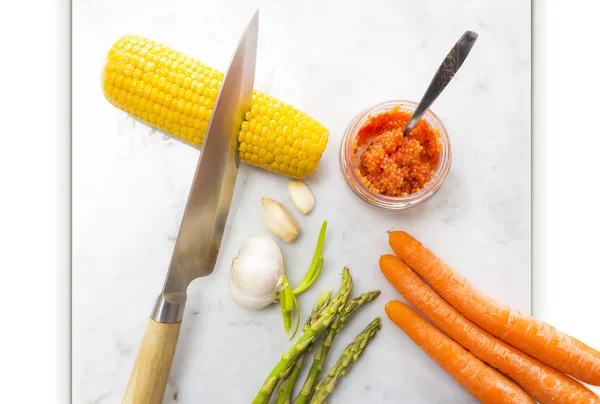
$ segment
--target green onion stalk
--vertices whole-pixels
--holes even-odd
[[[290,338],[291,341],[295,336],[299,327],[301,315],[299,306],[297,301],[296,296],[307,290],[316,280],[320,274],[323,267],[324,260],[322,254],[327,225],[326,219],[321,226],[316,246],[310,266],[304,277],[298,286],[293,290],[288,280],[285,276],[284,279],[285,288],[279,292],[279,298],[284,326],[286,333],[289,333],[292,325],[293,311],[296,310],[296,326]]]

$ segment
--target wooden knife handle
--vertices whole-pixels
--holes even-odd
[[[150,318],[135,361],[122,402],[124,404],[162,404],[177,344],[181,326],[181,322],[165,324]]]

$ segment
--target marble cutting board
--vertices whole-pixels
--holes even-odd
[[[303,231],[294,244],[280,242],[289,279],[297,283],[308,266],[322,219],[329,221],[322,278],[299,300],[305,314],[321,291],[338,288],[341,268],[349,265],[355,281],[355,293],[381,288],[382,296],[356,315],[335,342],[327,366],[331,366],[346,344],[375,316],[383,316],[383,328],[358,364],[339,385],[330,403],[472,403],[476,402],[384,316],[383,304],[400,296],[384,281],[377,264],[379,255],[390,252],[385,231],[395,227],[411,232],[485,292],[523,311],[530,312],[531,241],[530,212],[530,1],[446,1],[441,0],[349,2],[317,1],[295,2],[226,0],[209,2],[143,0],[80,0],[73,3],[73,403],[119,403],[152,305],[162,284],[199,153],[116,110],[103,97],[99,80],[104,55],[117,37],[128,33],[149,36],[224,70],[241,30],[255,9],[260,6],[261,18],[256,87],[293,105],[315,117],[330,130],[330,141],[317,173],[306,180],[318,203],[308,217],[295,213]],[[214,274],[191,285],[179,344],[165,399],[165,403],[250,403],[261,383],[288,344],[277,306],[257,312],[247,312],[234,305],[227,292],[227,268],[241,242],[250,234],[267,232],[260,215],[260,197],[276,198],[293,209],[287,194],[287,179],[258,169],[242,166],[222,250]],[[479,32],[479,39],[461,70],[433,107],[448,129],[453,149],[453,163],[447,182],[428,203],[405,212],[387,214],[364,206],[346,190],[338,162],[339,143],[347,123],[364,107],[389,98],[418,100],[446,52],[467,28]]]

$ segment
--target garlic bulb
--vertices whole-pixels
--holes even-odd
[[[300,229],[298,224],[291,214],[289,212],[282,204],[269,198],[262,198],[261,202],[263,206],[263,219],[266,226],[271,232],[286,242],[292,242],[297,236]]]
[[[302,182],[297,180],[290,180],[288,184],[288,191],[291,199],[293,203],[297,210],[303,214],[308,214],[314,207],[315,203],[315,199],[312,193],[308,187]]]
[[[284,272],[282,255],[278,245],[273,239],[266,235],[254,235],[247,238],[239,249],[237,257],[233,259],[229,274],[229,288],[232,299],[239,305],[250,310],[257,310],[265,307],[272,303],[277,297],[279,292],[283,290]]]

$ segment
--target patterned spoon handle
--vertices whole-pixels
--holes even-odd
[[[463,35],[453,47],[443,61],[433,78],[430,84],[414,112],[404,131],[404,136],[408,136],[409,132],[413,129],[422,116],[438,97],[460,68],[470,51],[478,37],[478,34],[472,31],[466,31]]]

